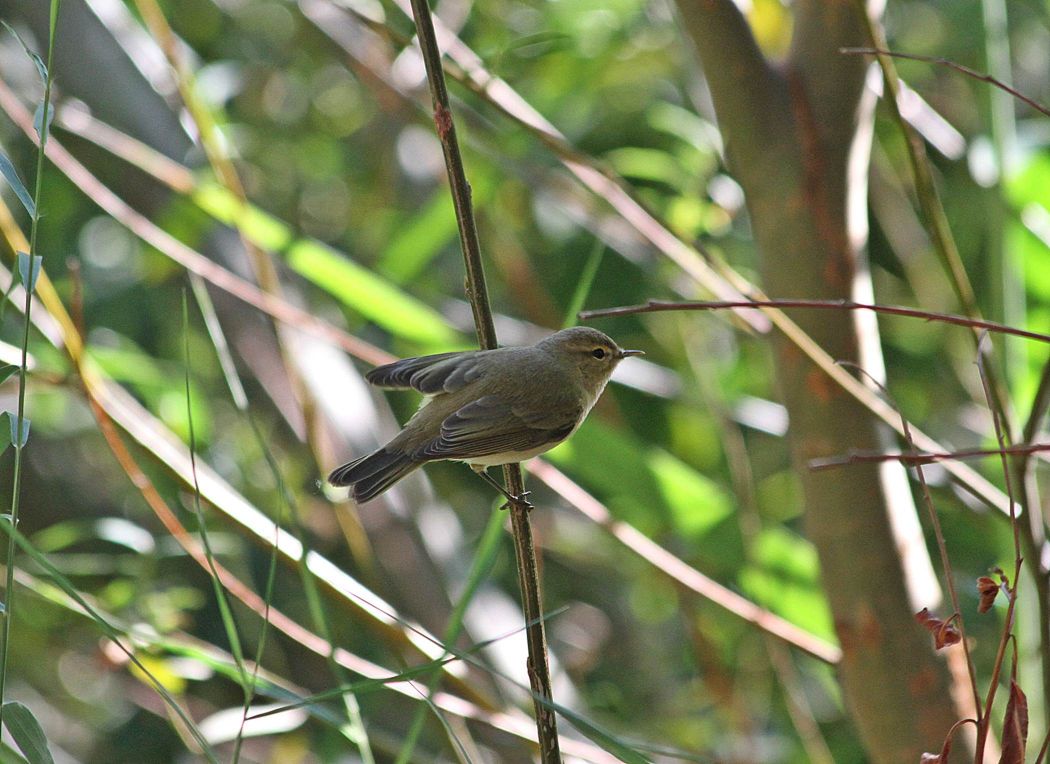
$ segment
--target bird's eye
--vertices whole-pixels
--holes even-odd
[[[594,357],[597,359],[603,359],[606,355],[606,351],[601,348],[597,348],[592,351],[593,358]]]

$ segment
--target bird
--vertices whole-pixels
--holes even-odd
[[[447,353],[404,359],[372,369],[365,375],[369,383],[384,389],[414,389],[425,396],[418,410],[393,439],[372,453],[337,467],[327,478],[330,485],[350,488],[350,496],[359,504],[374,499],[424,463],[442,460],[463,461],[513,503],[527,504],[526,495],[513,496],[486,473],[486,468],[527,460],[556,446],[576,431],[605,388],[613,371],[625,357],[645,354],[639,350],[625,350],[604,333],[589,327],[571,327],[554,333],[532,345]]]

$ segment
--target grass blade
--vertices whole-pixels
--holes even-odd
[[[576,325],[578,319],[577,314],[581,311],[594,282],[600,264],[605,251],[605,245],[601,239],[596,237],[591,251],[585,263],[562,323],[563,327],[568,327]]]
[[[30,709],[20,702],[9,702],[4,704],[6,728],[30,764],[55,764],[49,749],[46,737],[40,724]]]

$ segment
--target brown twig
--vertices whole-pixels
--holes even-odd
[[[1037,453],[1050,451],[1050,443],[1039,443],[1019,446],[1009,446],[991,449],[973,449],[939,452],[912,452],[892,453],[870,452],[853,452],[843,456],[810,459],[808,465],[811,470],[818,471],[856,464],[890,462],[896,461],[908,466],[917,466],[950,460],[960,460],[993,456],[1025,456]]]
[[[870,47],[856,47],[854,48],[840,48],[839,53],[847,55],[879,55],[940,65],[957,71],[976,80],[990,84],[1008,93],[1046,116],[1050,116],[1050,109],[1032,99],[1000,80],[992,76],[975,70],[946,58],[899,52],[885,49]]]
[[[465,174],[443,71],[441,57],[427,0],[412,0],[411,5],[431,92],[436,130],[443,149],[463,252],[466,272],[466,293],[472,309],[479,343],[484,350],[496,348],[498,343],[486,285],[476,225],[472,211],[471,190]],[[524,501],[510,501],[510,510],[526,628],[529,655],[527,669],[533,693],[541,760],[546,764],[556,764],[561,761],[556,718],[551,702],[553,698],[547,652],[537,560],[529,515],[530,508]],[[520,465],[513,464],[503,466],[507,492],[513,496],[524,496],[524,486]]]
[[[954,580],[954,574],[943,533],[928,484],[921,464],[915,464],[915,470],[921,489],[922,498],[936,539],[943,569],[945,581],[953,609],[953,617],[956,621],[962,647],[965,657],[979,729],[982,716],[981,699],[977,684],[975,667],[970,654],[958,595]],[[856,364],[847,364],[862,374],[878,388],[893,408],[898,412],[906,441],[914,450],[914,442],[907,418],[890,397],[887,389],[880,381]]]
[[[651,300],[643,304],[585,311],[578,313],[580,320],[654,312],[719,310],[726,309],[760,308],[868,311],[882,314],[923,319],[927,321],[967,327],[974,329],[1019,337],[1050,344],[1050,334],[1020,329],[1003,324],[982,319],[897,306],[856,302],[845,300],[779,299],[759,300],[742,301],[673,301]]]
[[[992,404],[992,392],[986,366],[984,361],[986,336],[982,336],[978,346],[977,365],[985,395],[992,410],[994,428],[998,444],[1003,452],[1000,456],[1006,491],[1010,502],[1010,517],[1013,534],[1015,557],[1014,577],[1009,588],[1007,612],[990,679],[985,704],[985,718],[978,718],[977,742],[974,760],[976,764],[983,762],[985,745],[990,729],[991,709],[992,709],[1007,645],[1012,637],[1013,619],[1016,606],[1019,581],[1023,560],[1021,552],[1021,534],[1017,513],[1017,505],[1012,484],[1011,472],[1005,451],[1007,436],[999,416]]]

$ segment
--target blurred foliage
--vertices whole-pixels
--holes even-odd
[[[185,131],[178,161],[192,168],[193,189],[181,195],[57,123],[55,135],[128,202],[182,241],[250,279],[240,243],[223,222],[274,254],[290,300],[398,356],[470,347],[473,329],[463,296],[462,260],[419,58],[332,5],[254,0],[168,0],[162,3],[251,200],[246,210],[215,179]],[[361,453],[394,430],[388,404],[361,391],[364,364],[347,365],[305,340],[292,344],[328,434],[320,465],[305,440],[294,379],[282,364],[272,329],[258,314],[217,291],[213,295],[248,392],[250,416],[237,410],[199,312],[190,316],[191,406],[187,415],[180,303],[188,285],[184,271],[105,214],[55,167],[47,167],[39,251],[66,305],[80,292],[90,360],[186,443],[192,418],[199,461],[413,621],[441,635],[493,505],[492,493],[462,466],[434,465],[398,499],[356,509],[328,501],[317,482],[337,460]],[[649,355],[614,382],[584,427],[549,459],[612,511],[692,566],[819,637],[834,638],[777,405],[776,374],[763,340],[736,331],[722,315],[690,314],[606,319],[599,328]],[[625,741],[643,741],[725,761],[805,762],[811,755],[792,723],[784,682],[800,693],[836,762],[864,760],[828,667],[792,653],[790,677],[772,667],[763,634],[673,583],[534,480],[547,610],[551,647],[562,678],[557,699]],[[720,141],[697,66],[668,4],[638,0],[498,0],[484,4],[443,0],[437,14],[579,150],[626,179],[640,199],[686,241],[699,241],[747,275],[756,260],[739,189],[720,162]],[[34,332],[23,532],[72,583],[122,624],[145,630],[139,650],[147,667],[198,721],[243,702],[237,682],[200,657],[162,643],[230,649],[207,575],[177,546],[110,455],[65,356]],[[561,325],[596,245],[604,250],[583,306],[600,307],[699,293],[573,180],[541,142],[472,93],[452,86],[499,328],[507,342],[526,342]],[[1017,105],[1009,140],[991,130],[988,87],[941,67],[901,61],[901,75],[966,141],[958,156],[931,152],[960,249],[989,317],[1044,330],[1050,320],[1050,133],[1045,119]],[[41,717],[52,748],[82,762],[181,762],[198,756],[153,690],[91,623],[37,585],[19,597],[11,693]],[[908,417],[952,447],[989,443],[991,431],[968,338],[957,328],[900,319],[881,320],[891,394]],[[909,202],[903,148],[895,126],[880,121],[873,164],[871,260],[878,301],[955,310]],[[982,677],[990,668],[997,616],[977,617],[973,578],[1012,560],[1009,529],[929,468]],[[986,33],[979,3],[890,2],[886,22],[892,47],[984,69]],[[160,132],[186,125],[159,52],[141,29],[131,4],[114,8],[107,45],[142,65],[134,78],[67,89],[58,68],[58,95],[97,110],[112,86],[141,88],[156,113],[142,116]],[[349,761],[358,749],[337,721],[347,710],[336,703],[290,729],[246,740],[243,761]],[[1010,69],[1018,89],[1050,102],[1050,27],[1045,4],[1009,4]],[[471,643],[520,629],[512,548],[508,539],[465,622]],[[397,673],[417,657],[324,588],[332,641]],[[271,631],[264,666],[305,696],[343,683],[320,656]],[[378,690],[361,696],[361,714],[378,761],[394,760],[418,700]],[[265,591],[270,552],[205,504],[216,557],[258,592]],[[1010,343],[1006,369],[1017,411],[1025,415],[1048,355],[1045,347]],[[748,13],[764,51],[780,56],[791,38],[790,4],[761,0]],[[193,532],[192,490],[142,448],[132,447],[141,467]],[[753,503],[744,507],[712,399],[722,400],[747,447]],[[272,605],[313,629],[302,580],[291,565],[280,562]],[[485,761],[528,761],[527,745],[474,723],[468,727]],[[14,40],[0,47],[3,80],[34,101],[33,68]],[[1033,603],[1021,601],[1021,683],[1038,686]],[[523,691],[476,669],[469,684],[498,705],[529,707]],[[454,760],[447,732],[431,713],[417,750],[420,761]],[[8,120],[0,120],[0,141],[24,179],[34,150]],[[393,3],[348,3],[403,37],[412,26]],[[4,1],[1,13],[40,49],[24,5]],[[248,655],[259,645],[259,618],[234,605]],[[60,24],[58,45],[75,61],[84,44],[70,24]],[[21,318],[10,305],[0,317],[0,339],[16,344]],[[484,659],[524,682],[523,661],[489,652]],[[350,554],[354,522],[366,529],[372,557]],[[1031,691],[1033,740],[1043,732],[1039,693]],[[302,523],[291,527],[280,482],[289,490]],[[332,36],[348,29],[355,44],[349,57]],[[402,420],[416,403],[400,396],[391,400]],[[160,108],[146,76],[154,77],[169,106]],[[17,391],[10,379],[0,391],[8,410]],[[23,225],[27,219],[5,188],[5,199]],[[0,496],[11,492],[6,454]],[[997,461],[979,467],[1001,484]]]

